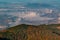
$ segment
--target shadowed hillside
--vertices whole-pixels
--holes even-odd
[[[57,29],[58,26],[60,26],[60,24],[56,24],[46,25],[40,25],[36,26],[32,25],[28,25],[22,24],[23,25],[14,26],[16,27],[9,28],[6,30],[4,30],[0,31],[0,37],[2,38],[6,38],[10,40],[60,40],[60,29]]]

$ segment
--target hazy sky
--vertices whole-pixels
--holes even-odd
[[[60,1],[60,0],[0,0],[0,2],[32,2],[43,3],[59,3]]]
[[[14,4],[15,6],[12,5],[12,4],[9,4],[9,5],[5,6],[5,4],[4,5],[0,5],[1,8],[3,9],[0,9],[0,15],[2,14],[1,12],[3,12],[4,15],[6,13],[7,15],[17,16],[18,18],[16,20],[15,24],[14,24],[14,22],[10,22],[12,25],[20,24],[20,23],[25,23],[25,24],[45,24],[45,23],[48,23],[48,19],[50,23],[52,22],[52,23],[55,23],[57,21],[57,17],[59,16],[57,14],[60,14],[59,12],[60,12],[60,9],[59,8],[60,8],[60,0],[0,0],[0,2],[4,3],[4,2],[8,2],[8,3],[20,3],[21,1],[22,3],[41,3],[41,5],[39,4],[38,5],[31,4],[31,5],[26,4],[25,6],[23,6],[19,4],[19,5],[16,5]],[[21,13],[21,11],[18,12],[18,10],[21,10],[19,9],[20,7],[22,8],[25,9],[25,8],[29,8],[32,7],[33,8],[34,6],[35,10],[36,10],[36,7],[38,7],[38,5],[40,5],[39,8],[42,7],[42,9],[40,13],[38,11],[32,11],[30,12],[30,11],[28,11],[25,13],[24,12],[25,10]],[[5,19],[5,16],[3,15],[3,19]],[[13,8],[13,9],[10,9],[10,8]],[[4,25],[4,22],[2,24]],[[4,9],[5,7],[6,9]],[[2,20],[2,18],[0,18]],[[8,19],[9,21],[10,19]],[[30,6],[33,5],[33,6]],[[37,6],[35,7],[35,6]],[[45,7],[47,7],[45,8]],[[18,8],[16,9],[16,8]],[[54,8],[52,9],[52,8]],[[43,12],[41,13],[41,12]],[[7,20],[7,18],[6,19]],[[8,9],[9,8],[9,9]],[[43,8],[44,8],[44,9]],[[39,10],[40,11],[40,10]],[[60,17],[59,18],[60,18]],[[59,20],[59,19],[58,19]],[[53,21],[53,22],[52,21]],[[60,21],[59,21],[60,22]],[[1,22],[0,22],[1,23]],[[58,22],[57,23],[58,23]]]

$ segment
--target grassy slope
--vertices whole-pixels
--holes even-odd
[[[21,24],[23,25],[20,25],[10,28],[6,30],[1,31],[0,33],[0,37],[7,38],[11,40],[60,40],[60,32],[59,34],[60,30],[56,29],[57,26],[60,26],[60,25],[53,25],[55,24],[51,25],[38,25],[40,26],[27,25]]]

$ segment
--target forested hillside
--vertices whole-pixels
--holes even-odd
[[[9,28],[5,30],[0,31],[0,38],[6,38],[6,40],[60,40],[60,29],[56,28],[60,26],[60,24],[56,24],[46,25],[40,25],[36,26],[32,25],[28,25],[22,24],[23,25],[19,25],[14,27]]]

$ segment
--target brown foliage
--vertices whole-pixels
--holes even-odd
[[[11,40],[60,40],[60,35],[59,35],[52,33],[52,30],[48,30],[47,27],[43,26],[33,26],[27,25],[21,26],[23,25],[19,26],[21,25],[14,27],[9,29],[2,32],[0,32],[0,37],[4,37],[11,38]],[[7,32],[6,33],[6,34],[3,33]],[[25,29],[25,27],[26,27],[26,28]]]

